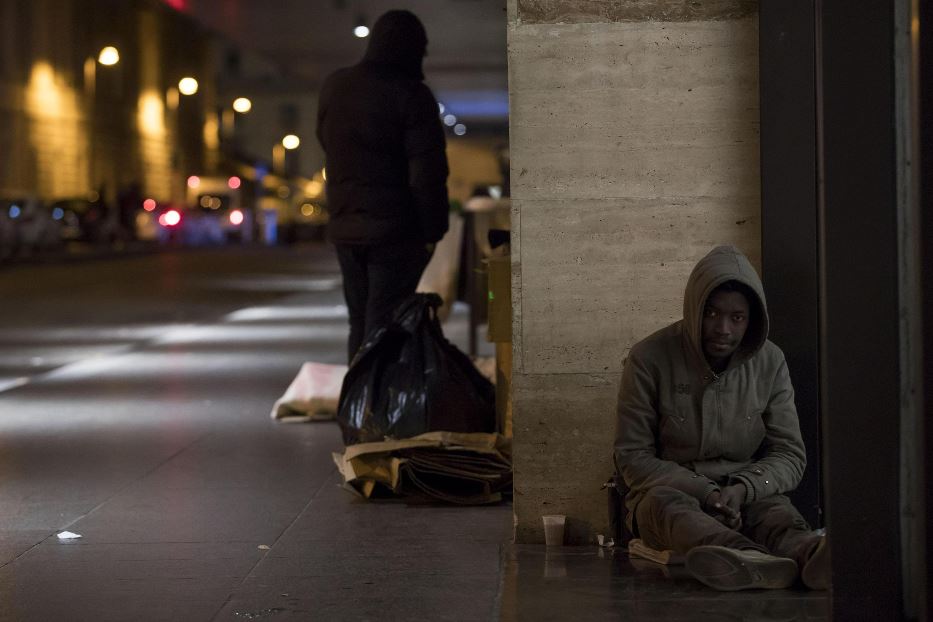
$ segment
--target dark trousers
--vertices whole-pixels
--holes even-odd
[[[392,244],[364,245],[335,244],[343,279],[344,294],[349,312],[350,333],[348,344],[348,359],[351,363],[365,337],[375,328],[390,318],[393,311],[403,300],[414,293],[423,271],[431,256],[424,243],[405,242]]]
[[[635,509],[636,528],[639,536],[649,547],[661,550],[669,549],[684,554],[697,545],[717,545],[740,549],[753,549],[770,554],[794,559],[802,569],[811,550],[820,540],[786,496],[775,495],[744,505],[741,511],[742,523],[740,530],[731,529],[703,511],[694,497],[670,487],[655,487],[646,494]]]

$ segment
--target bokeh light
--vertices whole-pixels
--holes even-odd
[[[190,96],[196,94],[199,86],[197,80],[191,77],[184,77],[179,81],[178,86],[179,91],[181,94]]]
[[[233,103],[233,108],[236,112],[241,113],[247,113],[251,110],[252,104],[251,100],[244,97],[240,97],[235,99]]]
[[[105,46],[100,52],[98,58],[98,62],[103,65],[108,66],[116,65],[120,61],[120,56],[117,48],[110,46]]]

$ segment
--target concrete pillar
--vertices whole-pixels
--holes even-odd
[[[729,242],[742,248],[757,265],[760,255],[758,62],[757,1],[731,0],[698,3],[668,0],[608,2],[577,0],[509,0],[509,43],[512,174],[515,499],[517,541],[542,542],[541,514],[568,514],[568,543],[586,543],[607,529],[606,498],[600,487],[610,473],[614,412],[621,362],[634,341],[681,317],[683,288],[692,265],[715,245]]]

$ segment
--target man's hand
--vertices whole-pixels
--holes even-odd
[[[714,491],[707,496],[704,505],[704,509],[718,519],[729,528],[738,530],[741,526],[741,507],[746,497],[746,490],[744,484],[735,484],[724,488],[720,491]]]
[[[738,483],[726,487],[722,489],[720,502],[733,509],[736,513],[740,513],[741,506],[745,504],[747,492],[744,484]]]

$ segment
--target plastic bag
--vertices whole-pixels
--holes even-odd
[[[389,322],[369,334],[353,360],[343,382],[337,418],[342,430],[345,444],[381,441],[386,438],[402,439],[437,430],[453,432],[493,432],[496,426],[494,386],[478,372],[468,357],[447,341],[442,332],[437,316],[437,309],[443,301],[435,294],[414,294],[400,305]]]

